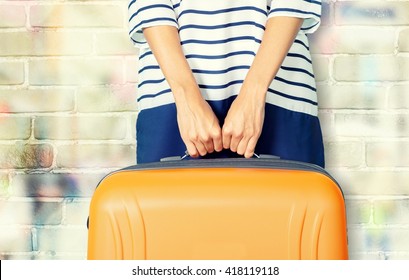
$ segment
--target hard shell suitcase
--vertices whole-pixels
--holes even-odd
[[[175,161],[136,165],[111,173],[100,182],[91,200],[89,222],[88,251],[88,259],[146,259],[167,260],[188,259],[203,260],[240,259],[251,260],[274,259],[348,259],[346,217],[343,193],[336,181],[323,169],[317,166],[299,162],[274,159],[239,159],[211,159]]]

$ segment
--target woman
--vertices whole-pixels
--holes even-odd
[[[138,103],[140,108],[137,123],[137,163],[153,162],[169,156],[182,155],[186,149],[192,157],[233,156],[251,157],[254,153],[278,155],[282,158],[309,162],[324,166],[322,138],[317,112],[315,84],[306,34],[316,31],[320,21],[321,2],[314,0],[132,0],[129,6],[130,16],[130,35],[136,46],[140,48],[139,67]],[[136,194],[129,191],[129,184],[115,184],[115,189],[109,184],[98,188],[91,202],[88,259],[138,259],[151,258],[142,250],[137,250],[147,242],[140,233],[146,231]],[[145,215],[157,215],[154,209]],[[148,198],[148,206],[156,203]],[[166,231],[158,233],[166,237]]]
[[[317,113],[317,101],[314,77],[306,34],[314,32],[320,24],[321,0],[206,0],[132,0],[129,5],[130,38],[140,50],[138,75],[139,79],[137,99],[140,111],[137,122],[137,163],[157,161],[164,157],[182,155],[187,151],[191,157],[234,156],[252,157],[254,153],[275,155],[285,159],[298,160],[324,166],[324,155],[321,131]]]

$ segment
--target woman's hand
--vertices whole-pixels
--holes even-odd
[[[265,91],[244,84],[239,94],[231,106],[226,117],[222,130],[223,147],[246,157],[249,158],[253,156],[256,145],[261,133],[264,120],[265,108]]]
[[[221,129],[217,118],[209,105],[199,94],[191,92],[192,93],[186,95],[176,94],[177,120],[181,137],[187,148],[189,155],[193,157],[202,156],[215,151],[220,152],[223,146],[222,141]],[[192,89],[191,91],[200,90],[198,89]],[[189,99],[185,97],[189,95]]]

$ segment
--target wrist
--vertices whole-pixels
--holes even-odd
[[[207,104],[201,94],[200,89],[196,83],[190,84],[192,83],[184,83],[184,84],[174,88],[172,90],[174,96],[175,102],[176,107],[178,112],[182,113],[195,112],[199,114],[203,111],[204,105],[208,105]]]
[[[264,101],[265,99],[269,84],[258,79],[252,79],[252,78],[248,76],[243,83],[240,93],[240,94],[245,95],[250,95],[254,97],[257,97],[258,100],[262,100]]]
[[[172,92],[177,103],[181,101],[181,102],[185,101],[186,102],[191,102],[198,99],[199,97],[202,98],[201,95],[199,87],[196,82],[195,80],[187,79],[185,81],[179,82],[169,82],[171,89]]]

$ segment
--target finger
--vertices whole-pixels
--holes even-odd
[[[222,138],[220,133],[216,134],[218,135],[214,135],[213,139],[213,143],[214,149],[216,152],[219,152],[223,150],[223,143]]]
[[[258,141],[258,137],[251,137],[248,142],[247,145],[246,149],[245,154],[244,153],[245,158],[251,158],[254,154],[255,148]]]
[[[213,141],[210,137],[206,137],[208,138],[205,138],[201,141],[203,145],[204,146],[207,153],[212,153],[214,150]]]
[[[223,128],[222,131],[222,140],[223,148],[225,149],[229,149],[230,147],[231,138],[231,134],[228,130]]]
[[[246,151],[248,143],[248,139],[247,139],[243,137],[240,141],[237,147],[237,154],[242,155],[244,155]]]
[[[198,141],[196,142],[194,142],[194,144],[198,152],[201,156],[203,156],[207,154],[207,151],[203,143]]]
[[[197,150],[195,145],[191,142],[187,142],[186,144],[185,142],[187,150],[190,157],[194,157],[192,158],[198,157],[199,153]]]
[[[241,133],[236,134],[232,135],[230,143],[230,150],[234,152],[237,152],[237,149],[239,144],[242,139],[243,138]]]

